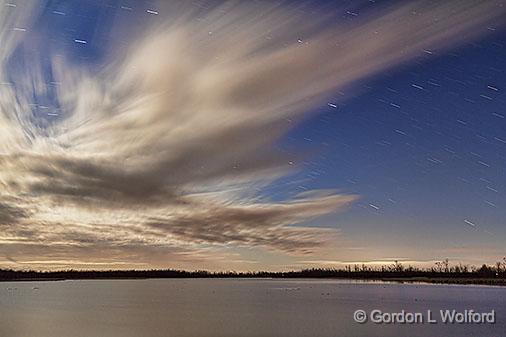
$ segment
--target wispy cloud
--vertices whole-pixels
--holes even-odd
[[[57,262],[67,252],[70,266],[97,256],[103,247],[118,252],[110,257],[117,263],[127,260],[134,264],[140,250],[157,262],[175,253],[218,245],[257,246],[292,254],[309,254],[336,235],[336,230],[316,228],[300,225],[310,219],[342,209],[354,200],[357,196],[321,193],[276,203],[251,192],[291,172],[293,158],[275,149],[275,143],[294,125],[286,120],[297,120],[334,91],[421,54],[424,48],[444,49],[486,32],[486,25],[504,15],[504,8],[491,2],[464,2],[429,5],[415,3],[393,8],[343,24],[332,23],[331,17],[307,18],[295,10],[278,6],[227,3],[202,12],[186,7],[168,10],[162,2],[157,11],[163,22],[146,28],[124,47],[113,48],[100,72],[67,62],[56,50],[43,57],[51,59],[52,84],[44,75],[43,65],[36,59],[30,59],[30,68],[13,70],[7,66],[13,52],[28,42],[13,27],[22,25],[26,36],[35,28],[29,24],[35,9],[0,8],[0,83],[0,214],[1,240],[11,256],[33,259],[33,247],[39,247],[41,257]],[[40,107],[34,108],[34,97],[48,97],[57,102],[54,107]]]

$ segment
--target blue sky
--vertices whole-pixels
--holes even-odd
[[[359,83],[348,91],[338,92],[317,110],[314,116],[302,123],[285,138],[283,144],[289,148],[307,147],[318,153],[306,161],[297,175],[286,180],[305,179],[300,189],[327,188],[331,186],[362,197],[348,212],[325,220],[337,222],[342,229],[356,237],[380,238],[385,245],[392,245],[400,241],[409,244],[419,244],[420,255],[428,255],[422,251],[432,249],[431,244],[480,245],[495,247],[499,250],[506,234],[504,223],[506,209],[504,205],[506,184],[505,166],[506,162],[506,120],[504,116],[504,87],[506,83],[506,42],[502,34],[492,32],[491,36],[446,52],[421,53],[417,59]],[[470,226],[465,220],[472,222],[476,227]]]

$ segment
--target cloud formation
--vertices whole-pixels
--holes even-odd
[[[330,17],[308,18],[294,9],[277,6],[229,3],[203,10],[160,3],[158,11],[164,20],[144,28],[126,45],[113,47],[100,70],[83,67],[69,62],[56,51],[44,56],[50,59],[52,79],[48,81],[43,64],[31,55],[26,56],[30,68],[22,70],[9,67],[13,55],[27,45],[36,8],[0,8],[0,128],[0,241],[7,256],[18,262],[33,255],[34,246],[47,261],[101,261],[99,252],[108,251],[110,266],[122,261],[154,263],[169,256],[173,258],[215,246],[261,247],[291,254],[310,254],[337,234],[335,229],[303,226],[305,221],[342,209],[355,200],[356,196],[315,192],[293,200],[271,201],[255,191],[290,173],[298,158],[278,150],[275,144],[297,121],[332,92],[417,56],[426,48],[444,49],[484,33],[486,26],[504,14],[504,8],[490,1],[429,4],[411,3],[341,24],[334,23]],[[40,97],[57,102],[49,107],[36,102]],[[14,27],[27,27],[24,38]]]

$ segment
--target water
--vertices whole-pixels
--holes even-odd
[[[153,279],[149,280],[99,280],[81,281],[0,283],[0,337],[127,337],[131,336],[154,337],[162,336],[185,337],[256,337],[313,336],[317,337],[354,336],[360,337],[379,336],[448,336],[463,337],[472,336],[489,337],[506,336],[506,288],[492,287],[380,283],[371,283],[348,281],[297,280],[217,279]],[[429,309],[439,316],[439,309],[473,309],[477,311],[496,310],[496,324],[386,324],[380,325],[372,323],[360,324],[353,321],[353,312],[358,309],[370,310],[379,309],[385,312],[398,312],[402,310],[425,313]]]

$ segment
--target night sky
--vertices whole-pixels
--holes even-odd
[[[500,1],[434,2],[343,1],[228,3],[211,2],[93,1],[5,1],[0,4],[0,128],[0,266],[12,268],[156,268],[160,267],[253,270],[274,270],[359,263],[390,263],[395,260],[428,266],[441,259],[471,264],[493,263],[506,255],[506,38],[504,31],[506,4]]]
[[[357,84],[353,89],[336,93],[328,103],[315,111],[316,115],[293,131],[286,139],[286,147],[301,146],[318,148],[320,152],[316,157],[303,163],[303,170],[293,179],[307,179],[296,188],[307,189],[335,186],[344,191],[360,195],[360,199],[344,214],[326,219],[323,223],[335,222],[352,238],[367,250],[364,254],[371,259],[386,250],[393,254],[381,257],[398,256],[400,250],[423,260],[440,255],[455,259],[465,258],[479,263],[480,259],[504,255],[506,207],[506,117],[504,89],[506,82],[506,42],[503,32],[494,32],[486,38],[466,44],[449,52],[422,53],[412,62]]]

